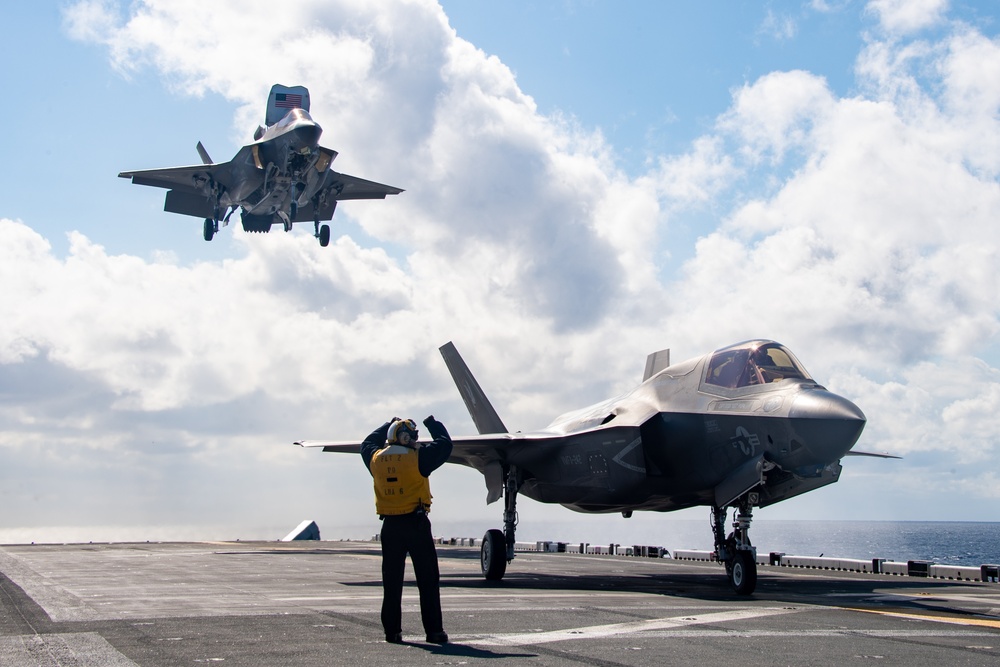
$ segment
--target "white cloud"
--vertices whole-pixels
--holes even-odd
[[[949,0],[871,0],[868,5],[868,10],[877,15],[883,28],[889,32],[903,35],[915,32],[936,24],[941,21],[949,6]]]
[[[735,92],[733,109],[721,120],[720,128],[737,136],[749,159],[754,162],[770,154],[775,161],[780,161],[790,148],[809,148],[802,144],[809,138],[812,125],[821,122],[834,103],[834,98],[822,79],[805,71],[771,73]]]
[[[773,10],[769,8],[757,32],[777,41],[786,41],[794,38],[797,32],[797,26],[794,18],[788,15],[776,14]]]
[[[96,3],[78,3],[66,15],[73,36],[104,44],[117,67],[152,69],[179,92],[215,91],[242,105],[235,122],[249,133],[259,118],[265,90],[274,82],[309,85],[316,116],[345,171],[407,188],[401,196],[351,209],[360,224],[383,247],[365,248],[345,236],[323,250],[308,235],[247,236],[236,230],[236,258],[182,267],[167,254],[154,261],[108,254],[96,241],[72,232],[68,256],[60,258],[29,223],[0,220],[0,278],[8,290],[0,305],[0,363],[23,383],[0,395],[0,449],[6,454],[56,442],[61,451],[115,451],[114,471],[156,480],[160,458],[190,476],[193,459],[218,472],[234,461],[284,470],[341,470],[337,463],[294,457],[286,445],[292,438],[361,436],[393,413],[436,414],[461,433],[472,427],[434,348],[454,339],[511,428],[538,428],[564,410],[604,398],[638,380],[645,353],[670,344],[676,360],[742,339],[766,335],[788,344],[821,382],[857,401],[870,417],[861,446],[968,462],[997,459],[997,370],[977,359],[1000,335],[998,248],[997,79],[969,73],[1000,68],[997,42],[963,26],[935,44],[871,40],[858,60],[859,95],[839,99],[820,76],[804,71],[772,72],[735,91],[732,105],[685,154],[663,156],[638,179],[619,173],[603,135],[558,116],[543,116],[503,63],[457,38],[437,4],[404,2],[302,4],[301,11],[273,13],[273,3],[138,3],[121,16]],[[723,212],[722,224],[699,239],[694,257],[676,275],[662,276],[663,258],[672,251],[670,225],[707,206]],[[893,3],[875,3],[882,21],[898,31],[942,15],[944,4],[923,5],[922,22]],[[237,49],[219,37],[218,25],[257,48]],[[367,493],[367,483],[344,474],[342,489]]]

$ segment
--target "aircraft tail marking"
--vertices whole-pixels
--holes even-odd
[[[448,342],[439,349],[453,379],[480,434],[509,433],[507,429],[452,342]]]
[[[307,112],[310,108],[310,99],[308,90],[303,86],[286,86],[279,84],[274,84],[269,93],[266,111],[265,123],[269,128],[283,118],[292,108],[300,108]]]

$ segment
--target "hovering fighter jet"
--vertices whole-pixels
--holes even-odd
[[[754,507],[764,507],[838,481],[842,468],[839,460],[846,455],[892,456],[851,451],[867,421],[859,407],[819,385],[787,348],[773,341],[753,339],[672,366],[667,349],[648,356],[642,384],[622,395],[559,417],[541,432],[509,432],[452,343],[444,345],[440,350],[480,435],[453,438],[454,448],[449,462],[473,467],[485,476],[488,504],[505,497],[504,528],[487,531],[481,548],[481,567],[486,579],[500,580],[514,557],[517,494],[585,513],[620,513],[628,519],[637,510],[668,512],[696,506],[710,506],[716,554],[737,594],[752,594],[757,581],[756,552],[748,536]],[[331,452],[359,452],[359,442],[302,441],[295,444]],[[733,530],[726,536],[726,522],[730,507],[735,508]]]
[[[220,220],[226,226],[233,212],[240,208],[243,228],[249,232],[269,232],[272,225],[281,224],[286,232],[291,230],[293,223],[313,220],[314,234],[324,248],[330,242],[330,227],[319,223],[332,219],[338,201],[353,199],[381,199],[404,191],[400,189],[334,171],[330,167],[338,152],[318,145],[322,129],[309,115],[310,100],[308,90],[303,86],[289,87],[275,84],[271,89],[267,103],[265,125],[257,128],[253,143],[242,148],[230,162],[214,164],[200,141],[196,147],[204,165],[121,172],[118,177],[131,178],[135,184],[167,188],[164,211],[204,218],[204,239],[209,242],[218,231]]]

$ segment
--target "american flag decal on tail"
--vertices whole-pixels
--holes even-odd
[[[298,94],[276,93],[275,98],[275,106],[279,108],[302,108],[302,96]]]

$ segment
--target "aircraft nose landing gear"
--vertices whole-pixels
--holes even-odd
[[[744,495],[739,500],[733,526],[734,531],[725,537],[725,523],[728,512],[727,508],[712,508],[713,529],[717,559],[725,565],[727,575],[735,592],[741,595],[749,595],[754,592],[757,581],[756,549],[751,544],[748,533],[752,517],[752,507],[757,501],[757,494],[752,492]]]

